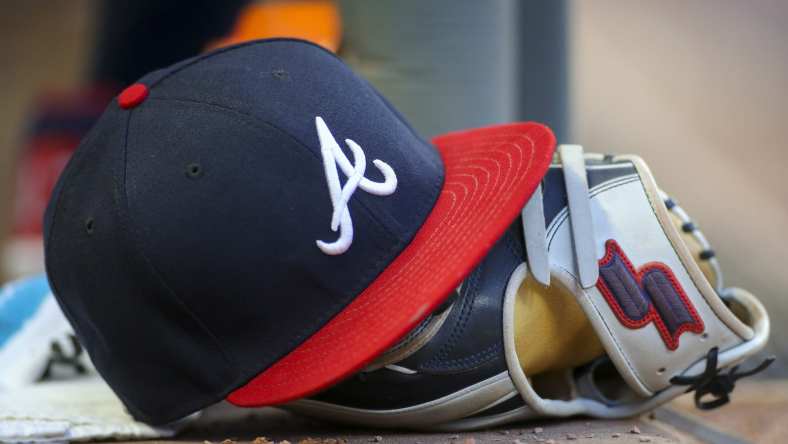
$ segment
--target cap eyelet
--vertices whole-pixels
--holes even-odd
[[[289,76],[288,72],[283,69],[279,68],[280,69],[275,69],[271,71],[271,73],[276,79],[281,80],[287,80]]]
[[[84,223],[86,233],[89,235],[93,234],[95,230],[95,223],[93,218],[87,218]]]
[[[186,174],[188,178],[195,179],[200,178],[203,174],[203,169],[199,163],[191,163],[186,166]]]

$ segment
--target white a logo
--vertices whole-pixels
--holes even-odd
[[[320,144],[326,180],[333,209],[331,221],[331,230],[335,232],[339,229],[339,237],[336,241],[328,243],[320,240],[316,241],[318,248],[326,254],[331,255],[338,255],[347,251],[353,241],[353,228],[352,221],[348,206],[348,202],[357,188],[374,195],[385,196],[392,194],[396,190],[397,178],[393,169],[383,161],[376,159],[372,161],[384,177],[384,182],[374,182],[364,177],[366,166],[366,158],[363,150],[357,143],[347,138],[345,142],[353,153],[353,165],[348,159],[333,136],[321,117],[317,116],[315,120]],[[341,186],[338,173],[337,165],[347,177],[345,185]]]

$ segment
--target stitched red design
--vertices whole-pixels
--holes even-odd
[[[680,335],[687,331],[699,334],[704,331],[704,324],[684,290],[670,268],[662,262],[650,262],[636,270],[617,242],[611,239],[606,242],[606,255],[599,260],[600,276],[596,285],[622,324],[631,329],[638,329],[653,322],[668,349],[673,350],[678,348]],[[632,312],[638,310],[637,301],[632,302],[632,296],[626,293],[625,285],[609,282],[602,270],[617,266],[622,263],[629,275],[637,284],[637,289],[640,294],[635,296],[644,299],[648,305],[647,311],[642,316],[633,316]],[[669,309],[660,310],[652,300],[656,295],[649,292],[643,281],[644,277],[656,272],[669,282],[671,291],[658,295],[666,300]],[[674,317],[672,321],[666,322],[666,316]],[[623,307],[629,302],[627,309]],[[673,324],[671,329],[668,324]]]

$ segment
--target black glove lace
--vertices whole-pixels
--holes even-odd
[[[756,374],[764,370],[775,360],[775,356],[770,356],[753,369],[738,373],[739,366],[734,366],[726,373],[721,373],[717,367],[718,357],[718,347],[709,350],[706,359],[706,366],[704,372],[695,376],[676,376],[670,379],[671,384],[689,386],[687,392],[695,390],[694,400],[696,407],[702,410],[710,410],[722,406],[729,402],[729,395],[734,389],[735,383],[738,379]],[[701,398],[708,394],[714,397],[709,401],[705,401]]]

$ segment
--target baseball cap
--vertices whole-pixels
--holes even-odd
[[[396,341],[441,303],[511,224],[547,170],[556,144],[551,130],[537,123],[516,123],[446,134],[427,143],[375,89],[354,73],[333,54],[315,45],[295,39],[260,40],[218,50],[149,74],[119,94],[78,148],[59,180],[45,215],[45,256],[51,288],[96,367],[135,418],[156,425],[175,420],[224,399],[241,406],[274,405],[315,393],[357,370]]]

